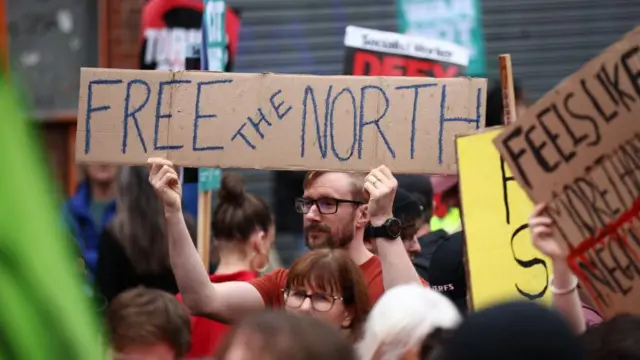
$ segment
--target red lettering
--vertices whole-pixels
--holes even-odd
[[[356,51],[353,58],[353,75],[378,76],[398,76],[448,78],[458,76],[460,69],[457,65],[436,63],[430,60],[408,58],[401,56],[389,55],[385,55],[364,51]]]
[[[381,65],[378,57],[374,54],[367,52],[360,51],[356,51],[354,55],[353,66],[353,75],[371,75],[373,76],[380,75],[381,69]]]
[[[382,75],[387,76],[404,76],[404,69],[406,61],[404,58],[396,56],[384,56],[383,60],[382,71],[383,71]]]
[[[435,65],[433,71],[435,79],[436,78],[445,78],[454,77],[458,76],[459,70],[458,66],[454,65],[447,65],[446,68],[441,64],[437,64]]]
[[[429,76],[430,71],[431,71],[434,64],[430,61],[416,60],[413,59],[408,61],[406,73],[406,76],[413,77],[420,77]]]

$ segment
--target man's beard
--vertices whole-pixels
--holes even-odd
[[[348,231],[337,236],[334,236],[329,226],[323,224],[313,223],[306,227],[304,230],[305,243],[310,250],[321,249],[325,248],[338,249],[344,248],[352,242],[353,238],[353,231]],[[314,239],[311,239],[310,233],[313,232]]]

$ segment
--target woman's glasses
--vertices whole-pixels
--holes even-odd
[[[307,292],[303,290],[282,289],[286,306],[293,308],[300,308],[306,299],[309,298],[313,309],[319,312],[329,312],[333,307],[336,300],[342,300],[342,297],[334,296],[321,293],[315,293],[307,294]]]

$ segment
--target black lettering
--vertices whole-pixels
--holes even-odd
[[[502,144],[515,167],[517,172],[519,173],[524,183],[527,187],[532,188],[532,185],[521,163],[520,164],[520,159],[526,154],[526,150],[523,148],[518,149],[517,151],[511,147],[511,143],[522,136],[522,127],[518,125],[502,140]]]
[[[613,103],[617,106],[621,104],[625,107],[627,111],[631,111],[631,109],[627,102],[627,99],[633,103],[637,102],[635,98],[620,88],[619,65],[616,63],[613,67],[613,78],[607,70],[604,63],[598,73],[598,79],[605,89],[609,97]]]
[[[614,110],[608,114],[606,114],[603,108],[596,98],[591,92],[587,85],[586,80],[582,79],[581,84],[583,90],[587,96],[589,100],[603,120],[608,123],[615,119],[618,115],[618,111]]]
[[[575,158],[575,151],[570,151],[567,155],[565,152],[560,146],[560,142],[557,140],[561,137],[558,133],[554,133],[547,125],[545,122],[545,116],[549,114],[553,115],[558,113],[556,104],[555,103],[550,106],[542,110],[537,114],[537,119],[545,133],[558,153],[565,163],[569,163],[571,159]],[[551,121],[556,121],[558,117],[553,117]]]
[[[637,162],[635,157],[630,153],[628,149],[622,146],[617,153],[617,159],[620,166],[623,170],[618,174],[623,182],[629,181],[635,191],[631,194],[634,199],[640,194],[640,180],[637,175],[636,170],[640,168],[640,166]]]
[[[544,171],[547,173],[552,173],[558,168],[560,164],[559,160],[552,164],[550,164],[547,160],[542,154],[542,150],[546,147],[547,143],[546,141],[543,141],[538,144],[535,144],[531,136],[536,129],[535,125],[531,127],[525,131],[525,141],[529,147],[531,149],[535,159],[542,169]]]
[[[531,259],[527,260],[519,259],[516,255],[514,247],[514,242],[516,238],[520,233],[528,228],[528,224],[523,224],[516,229],[512,235],[511,240],[511,248],[514,259],[519,266],[526,269],[533,268],[537,266],[542,266],[545,272],[546,277],[544,282],[541,286],[541,290],[536,293],[530,293],[525,291],[521,289],[519,285],[516,282],[515,286],[517,290],[521,295],[529,300],[533,300],[538,299],[543,297],[546,292],[548,288],[549,281],[549,277],[548,268],[546,263],[543,259],[535,257]]]
[[[620,190],[614,181],[612,175],[611,177],[610,169],[606,166],[609,162],[609,157],[605,155],[602,155],[595,160],[594,164],[603,170],[603,172],[609,183],[613,189],[620,204],[626,207],[625,200],[620,191]],[[620,210],[619,208],[613,211],[617,215]],[[603,195],[603,199],[608,203],[607,199]],[[612,206],[609,204],[607,205],[610,207]]]
[[[624,288],[616,276],[616,274],[621,270],[615,266],[610,266],[606,262],[603,256],[605,252],[604,246],[598,246],[594,249],[596,257],[598,261],[602,267],[613,281],[614,286],[615,284],[614,292],[623,294],[621,295],[626,295],[630,292],[631,288]],[[613,257],[613,254],[610,255]]]
[[[575,188],[571,184],[566,184],[563,188],[568,203],[570,208],[574,210],[579,224],[582,231],[582,238],[595,235],[597,228],[595,224],[595,220],[592,213],[588,209],[587,201],[583,198],[582,193]],[[576,203],[581,203],[583,211],[579,211]],[[587,220],[583,215],[584,212],[586,216],[588,216]],[[586,221],[590,219],[590,222]]]
[[[587,253],[584,260],[580,259],[578,262],[578,266],[582,273],[586,275],[584,278],[589,284],[591,288],[601,303],[608,307],[609,303],[597,284],[603,285],[607,289],[612,292],[616,292],[615,291],[609,279],[605,275],[600,268],[595,265],[595,262],[592,254]]]
[[[620,57],[620,61],[622,65],[629,80],[633,86],[639,98],[640,96],[640,68],[636,69],[635,70],[631,68],[631,63],[637,64],[639,60],[634,58],[640,51],[640,46],[636,45],[622,54]],[[633,59],[635,61],[629,61]]]
[[[593,127],[592,140],[586,145],[590,146],[594,146],[599,144],[601,139],[600,130],[596,120],[590,115],[581,114],[573,109],[570,105],[570,100],[574,98],[575,94],[573,92],[569,92],[565,97],[563,105],[567,112],[573,119],[581,121],[589,122]],[[565,127],[572,138],[576,147],[589,136],[585,134],[580,135],[582,136],[577,137],[573,131],[568,125],[563,117],[559,116],[560,121]]]
[[[563,223],[559,221],[563,214],[561,207],[565,210],[576,227],[583,235],[583,237],[587,237],[582,228],[576,217],[576,214],[567,202],[563,201],[562,197],[559,196],[556,191],[553,191],[552,194],[553,201],[549,202],[546,208],[547,213],[554,221],[555,224],[558,224],[557,229],[570,250],[574,252],[575,248],[569,240],[568,236],[561,225]]]
[[[633,250],[629,248],[629,245],[626,240],[622,238],[621,234],[617,233],[612,240],[608,242],[609,250],[616,265],[618,267],[625,278],[630,281],[634,281],[636,275],[640,275],[640,269],[638,266],[636,259],[634,259],[631,253]],[[626,261],[623,265],[618,255],[616,255],[618,249]]]
[[[501,175],[503,194],[503,200],[505,208],[506,224],[510,225],[510,212],[508,194],[508,182],[515,181],[514,176],[506,176],[506,168],[504,159],[500,156],[501,171]]]
[[[636,246],[636,247],[640,249],[640,237],[635,233],[640,230],[638,228],[633,222],[629,222],[629,226],[626,227],[626,231],[628,235],[633,241]],[[637,262],[637,259],[636,262],[636,266],[640,266]],[[637,254],[635,254],[636,256],[637,258]]]
[[[615,221],[615,216],[612,214],[613,210],[609,207],[608,209],[602,208],[599,204],[599,202],[602,198],[602,193],[606,194],[608,190],[600,190],[596,184],[588,179],[579,176],[574,182],[576,186],[581,193],[583,198],[587,201],[588,211],[592,213],[599,223],[599,227],[604,227],[611,221]]]

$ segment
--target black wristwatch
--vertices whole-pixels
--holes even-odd
[[[386,220],[384,224],[380,226],[374,226],[369,223],[365,230],[365,238],[383,238],[392,240],[400,237],[402,229],[402,224],[400,220],[392,217]]]

